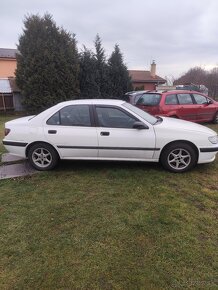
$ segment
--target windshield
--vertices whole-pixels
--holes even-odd
[[[157,123],[158,119],[157,118],[142,110],[128,103],[124,103],[123,106],[130,110],[142,118],[146,121],[153,125],[156,123]]]
[[[161,99],[161,95],[159,94],[143,94],[138,101],[137,104],[138,105],[154,106],[159,105],[160,99]]]

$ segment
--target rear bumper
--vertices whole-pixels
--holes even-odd
[[[11,146],[20,147],[26,147],[28,143],[22,142],[7,141],[3,141],[5,140],[2,141],[3,145]]]
[[[26,145],[27,147],[28,143],[21,142],[9,141],[5,141],[3,140],[2,142],[6,150],[10,153],[17,156],[21,157],[26,158]]]

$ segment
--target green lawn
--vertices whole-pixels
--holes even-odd
[[[0,181],[0,289],[142,289],[218,289],[218,166],[218,159],[213,164],[197,166],[193,171],[183,174],[173,174],[165,171],[157,164],[89,162],[61,162],[57,169],[29,177]],[[0,116],[0,127],[2,132],[4,119]],[[218,131],[218,125],[210,125],[214,130]],[[0,147],[1,153],[4,147]]]

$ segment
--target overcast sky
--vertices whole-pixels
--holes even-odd
[[[0,7],[0,47],[9,48],[15,48],[19,37],[22,33],[24,16],[28,14],[37,14],[42,15],[47,12],[51,14],[58,26],[61,26],[70,32],[76,34],[79,49],[83,44],[89,48],[93,48],[93,41],[97,33],[101,36],[103,46],[106,50],[107,56],[111,53],[115,44],[119,44],[121,50],[124,56],[124,61],[129,69],[150,69],[150,64],[154,59],[157,64],[157,74],[162,77],[171,76],[178,77],[192,67],[197,66],[207,69],[218,66],[218,0],[115,0],[10,0],[2,1]]]

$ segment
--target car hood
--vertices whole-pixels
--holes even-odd
[[[196,123],[178,119],[174,118],[166,117],[161,117],[162,121],[153,127],[157,126],[165,129],[172,129],[180,131],[180,130],[192,132],[196,132],[203,133],[211,135],[216,135],[217,133],[211,129],[207,127]]]

